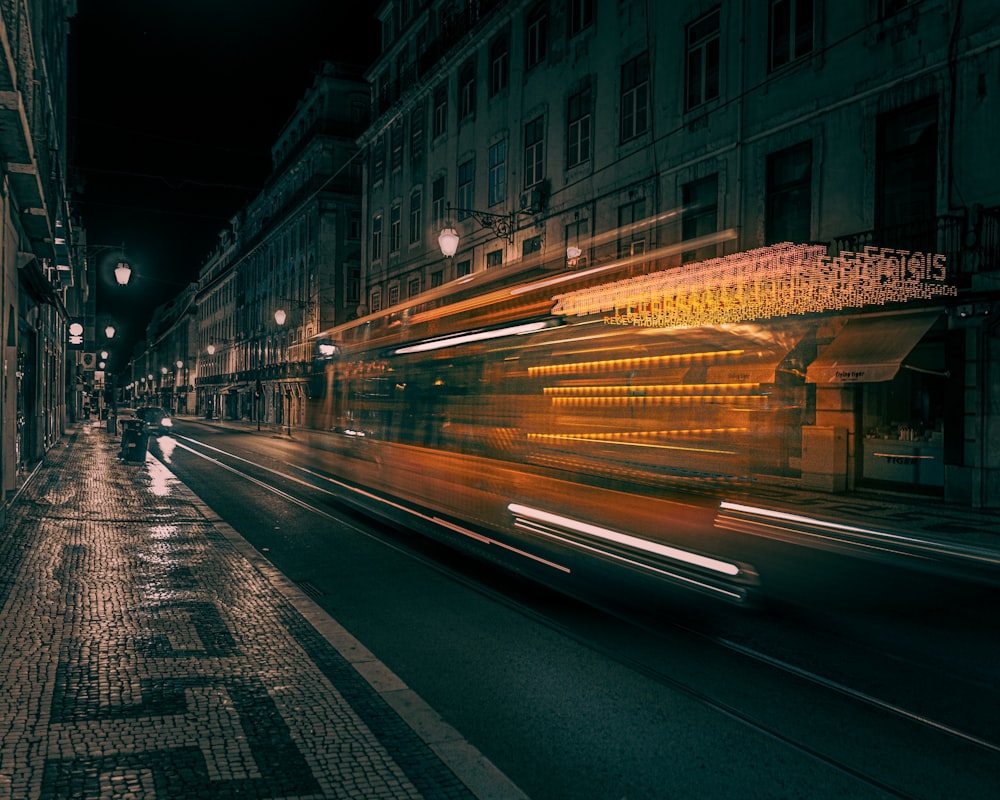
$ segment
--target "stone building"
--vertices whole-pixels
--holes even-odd
[[[67,301],[78,308],[83,272],[72,261],[66,239],[69,228],[69,206],[67,194],[66,121],[67,18],[76,11],[73,0],[12,0],[0,4],[0,164],[0,225],[4,226],[0,255],[0,325],[4,346],[0,419],[0,485],[5,503],[20,486],[27,471],[63,433],[68,393],[67,373],[75,374],[75,358],[67,365]]]
[[[1000,115],[1000,23],[991,0],[769,0],[760,3],[693,0],[388,0],[379,7],[383,49],[367,73],[374,92],[372,122],[360,140],[366,154],[362,258],[365,301],[371,312],[405,305],[420,294],[488,270],[579,270],[625,258],[634,274],[681,270],[784,242],[821,246],[832,264],[859,266],[875,288],[853,306],[799,317],[803,330],[779,370],[800,379],[804,421],[789,435],[781,474],[799,484],[838,492],[865,486],[925,492],[974,506],[1000,506],[1000,422],[998,400],[1000,209],[994,130]],[[932,297],[882,297],[881,287],[909,281],[934,263],[947,283]],[[850,293],[845,272],[816,290]],[[439,249],[440,231],[451,232],[452,258]]]
[[[198,413],[287,425],[301,425],[314,347],[311,337],[320,330],[355,316],[360,304],[361,166],[357,158],[356,139],[368,121],[369,88],[354,68],[327,63],[321,70],[272,146],[273,170],[260,194],[235,216],[200,272],[197,302],[199,324],[195,381]]]

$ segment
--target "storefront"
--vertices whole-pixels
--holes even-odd
[[[816,358],[807,369],[807,381],[816,384],[818,392],[846,392],[853,405],[854,477],[856,484],[938,493],[944,488],[944,432],[945,406],[951,388],[944,347],[946,316],[941,308],[850,318],[828,344],[820,346]]]

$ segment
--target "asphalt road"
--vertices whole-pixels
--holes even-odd
[[[926,575],[877,596],[854,597],[843,589],[847,580],[878,586],[875,564],[852,565],[849,577],[842,559],[797,567],[797,582],[841,587],[830,607],[776,604],[757,610],[734,609],[673,593],[658,598],[618,584],[592,596],[602,609],[404,530],[379,524],[347,507],[328,486],[307,479],[291,465],[323,460],[286,437],[183,422],[174,436],[151,440],[151,450],[189,487],[366,646],[533,798],[574,798],[982,798],[1000,785],[1000,702],[994,677],[1000,646],[989,622],[992,591],[941,582],[914,593]]]

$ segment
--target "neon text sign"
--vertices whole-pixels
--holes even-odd
[[[859,253],[846,252],[828,258],[825,246],[784,243],[701,262],[691,267],[676,268],[558,295],[553,313],[571,316],[606,314],[604,324],[649,327],[677,327],[745,322],[781,316],[815,313],[956,295],[956,288],[947,284],[945,255],[870,247]]]

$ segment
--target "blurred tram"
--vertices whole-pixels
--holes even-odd
[[[355,500],[411,525],[417,517],[430,531],[521,569],[568,573],[613,567],[737,603],[747,602],[760,578],[715,526],[719,491],[798,474],[802,426],[812,412],[802,366],[815,356],[815,338],[806,322],[787,317],[764,322],[664,329],[607,324],[600,319],[553,314],[554,293],[609,280],[597,270],[537,277],[514,286],[456,288],[439,301],[429,295],[324,333],[330,357],[312,378],[309,429],[328,432],[314,443],[340,456],[323,460],[322,470],[350,487]]]

